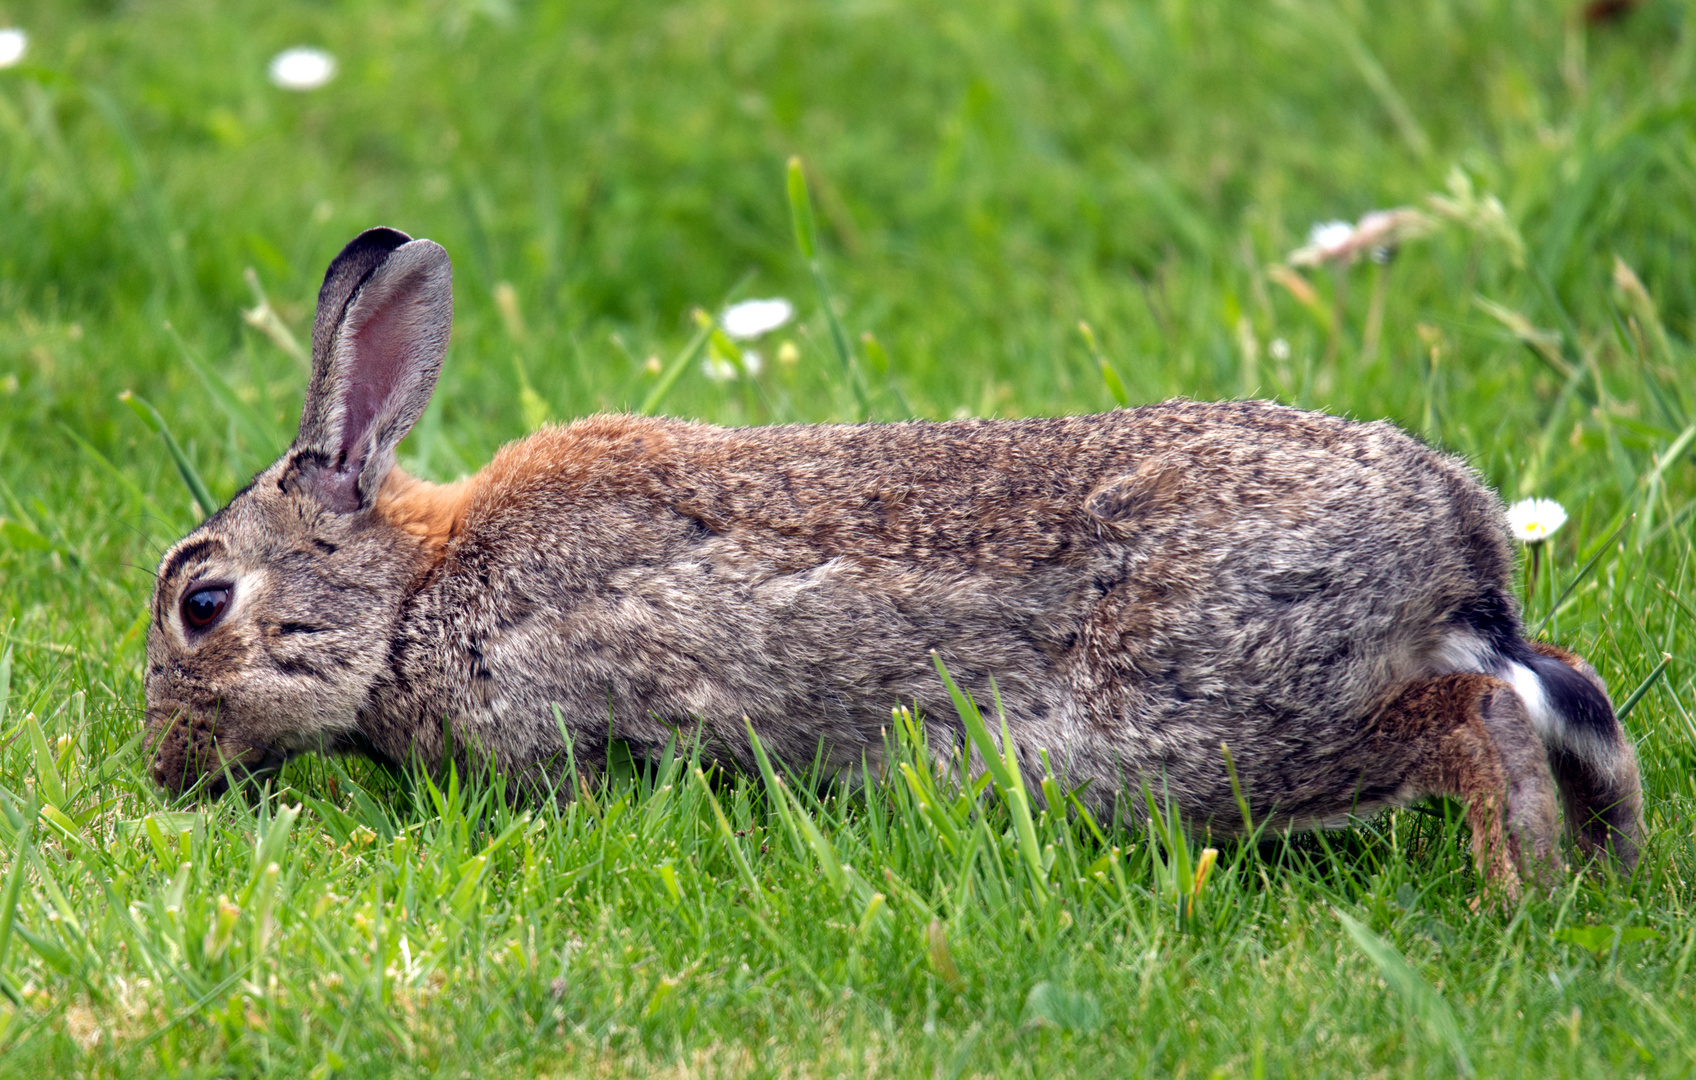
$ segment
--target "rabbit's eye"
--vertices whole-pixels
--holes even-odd
[[[203,629],[209,626],[219,618],[227,606],[229,595],[229,588],[203,588],[190,594],[182,602],[182,612],[184,620],[190,628]]]

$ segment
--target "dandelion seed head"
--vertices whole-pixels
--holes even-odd
[[[1565,523],[1567,516],[1563,506],[1554,500],[1541,498],[1528,498],[1515,503],[1506,511],[1509,527],[1515,538],[1526,544],[1542,543]]]
[[[732,305],[722,313],[719,322],[726,334],[734,340],[752,340],[785,325],[793,317],[794,308],[789,300],[780,298],[752,299]]]
[[[28,35],[22,28],[8,27],[0,29],[0,68],[10,67],[21,61],[27,51]]]
[[[325,50],[309,47],[294,47],[278,53],[269,64],[268,75],[271,82],[280,88],[293,91],[304,92],[322,87],[334,78],[337,68],[335,58]]]

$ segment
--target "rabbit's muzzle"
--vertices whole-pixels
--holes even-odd
[[[235,783],[254,780],[279,771],[287,756],[264,746],[256,746],[217,731],[217,717],[178,705],[164,705],[148,709],[147,729],[156,748],[151,770],[154,781],[174,796],[199,788],[210,798],[220,797]]]

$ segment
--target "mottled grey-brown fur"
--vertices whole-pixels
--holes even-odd
[[[703,719],[716,747],[744,759],[743,715],[783,754],[807,760],[820,740],[844,763],[878,751],[892,706],[916,700],[937,724],[953,715],[928,654],[937,650],[961,684],[987,702],[993,676],[1024,752],[1046,748],[1072,779],[1104,795],[1134,776],[1159,779],[1192,811],[1238,818],[1219,745],[1232,746],[1254,804],[1346,810],[1368,777],[1335,775],[1375,712],[1423,666],[1450,614],[1478,591],[1499,588],[1512,563],[1498,509],[1464,467],[1384,425],[1359,425],[1260,403],[1170,404],[1096,417],[727,431],[671,421],[597,420],[540,436],[563,468],[530,472],[523,489],[472,507],[444,562],[404,604],[392,644],[392,679],[380,683],[372,744],[401,759],[441,729],[426,719],[449,714],[511,768],[560,749],[549,711],[557,704],[584,753],[615,737],[655,749],[691,716]],[[1143,494],[1120,515],[1101,518],[1084,509],[1099,488],[1128,485]]]

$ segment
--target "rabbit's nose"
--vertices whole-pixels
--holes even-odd
[[[173,777],[173,771],[169,766],[169,757],[165,750],[161,749],[154,757],[150,770],[152,778],[157,785],[179,792],[187,783],[182,783],[172,786],[171,779],[185,780],[179,776]],[[177,755],[178,760],[181,761],[181,755]]]
[[[192,786],[199,777],[199,768],[195,751],[197,723],[188,707],[173,704],[148,709],[148,729],[156,746],[150,770],[153,781],[172,794],[179,794]]]

